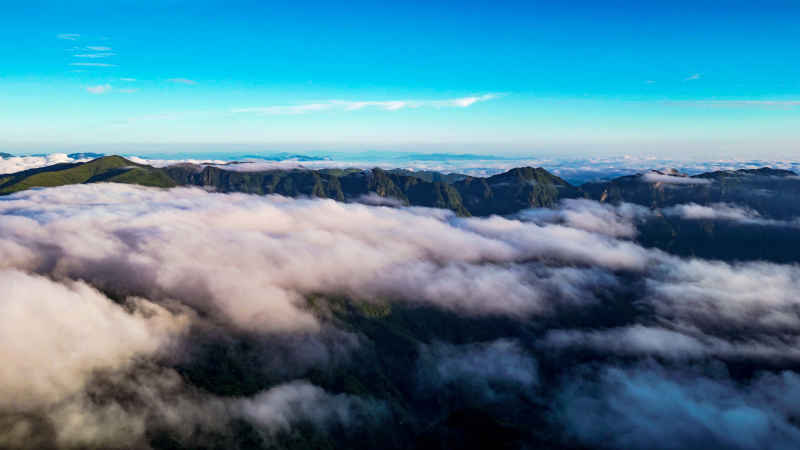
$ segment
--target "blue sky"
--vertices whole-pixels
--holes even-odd
[[[756,157],[800,154],[800,2],[761,1],[421,2],[306,2],[114,1],[4,2],[0,23],[0,151],[52,151],[101,148],[105,151],[226,150],[381,150],[491,153],[495,154],[644,153],[696,156],[735,154]]]

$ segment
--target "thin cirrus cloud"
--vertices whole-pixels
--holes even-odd
[[[66,40],[73,40],[71,41],[77,40],[81,36],[80,34],[72,33],[62,33],[57,35],[58,40],[59,39]]]
[[[131,94],[136,92],[139,90],[133,88],[113,89],[112,85],[106,83],[106,84],[90,86],[85,89],[90,93],[97,95],[105,94],[113,91],[125,94]]]
[[[84,62],[74,62],[69,64],[71,65],[69,66],[74,66],[95,67],[117,67],[117,65],[108,63],[104,63]]]
[[[85,47],[89,50],[94,51],[105,52],[110,51],[113,49],[111,47],[103,46],[89,46]]]
[[[190,79],[184,78],[172,78],[167,80],[168,82],[181,84],[190,85],[194,85],[199,84],[195,81]]]
[[[105,94],[112,91],[113,87],[109,84],[104,84],[102,85],[90,86],[86,88],[87,91],[92,94],[98,95]]]
[[[93,59],[100,58],[104,58],[112,56],[116,55],[115,54],[110,52],[104,52],[102,53],[93,53],[75,54],[74,57],[79,58],[89,58]]]
[[[232,113],[251,113],[273,115],[297,115],[325,111],[357,111],[367,109],[375,109],[387,111],[395,111],[405,109],[412,109],[428,107],[437,108],[465,108],[480,102],[488,101],[501,97],[502,94],[489,93],[476,96],[439,100],[402,100],[380,101],[357,101],[335,100],[292,105],[278,105],[261,107],[239,108],[233,109]]]
[[[696,80],[700,79],[702,75],[698,73],[697,73],[690,75],[691,76],[685,78],[684,81],[689,81]]]

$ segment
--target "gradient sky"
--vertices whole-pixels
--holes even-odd
[[[189,148],[221,150],[245,146],[267,150],[404,150],[508,154],[535,153],[653,153],[670,156],[743,155],[752,157],[800,155],[800,1],[767,1],[405,2],[388,2],[146,1],[95,1],[3,2],[0,18],[0,151],[88,149],[158,151]]]

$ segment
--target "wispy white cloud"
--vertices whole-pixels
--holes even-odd
[[[109,84],[104,84],[102,85],[90,86],[86,88],[87,91],[93,94],[104,94],[112,91],[112,86]]]
[[[63,34],[58,34],[57,37],[58,39],[67,40],[76,40],[80,38],[80,34],[70,33],[61,33]]]
[[[743,224],[784,227],[800,227],[800,219],[790,220],[791,221],[769,219],[761,216],[757,211],[749,208],[727,203],[713,203],[709,205],[702,205],[694,203],[676,205],[662,210],[663,214],[670,216],[675,216],[690,220],[718,220],[735,222]]]
[[[503,94],[489,93],[480,95],[440,100],[406,100],[370,101],[326,100],[326,101],[292,105],[277,105],[261,107],[236,108],[231,111],[237,113],[252,113],[276,115],[294,115],[333,110],[340,111],[356,111],[366,109],[374,109],[390,111],[428,107],[439,108],[465,108],[477,103],[498,98]]]
[[[81,58],[89,58],[93,59],[98,58],[104,58],[112,56],[116,55],[115,54],[110,52],[107,52],[103,53],[91,53],[77,54],[73,55],[74,57]]]
[[[686,176],[679,176],[656,172],[648,172],[642,176],[641,180],[648,183],[681,184],[711,184],[710,180],[703,178],[693,178]]]
[[[134,78],[123,77],[125,78],[120,78],[120,81],[129,82],[134,82],[138,80]]]
[[[107,51],[111,51],[112,49],[111,47],[103,46],[88,46],[86,47],[88,50],[105,52]]]
[[[683,80],[685,81],[689,81],[696,80],[700,79],[702,75],[698,73],[691,75]]]
[[[72,66],[80,66],[99,67],[118,67],[114,64],[104,63],[81,62],[80,62],[74,62],[69,64]]]
[[[166,80],[173,83],[175,83],[190,85],[195,85],[198,83],[195,81],[190,79],[182,78],[173,78]]]

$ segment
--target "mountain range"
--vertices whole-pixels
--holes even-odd
[[[195,186],[219,192],[238,192],[261,195],[276,194],[290,197],[305,196],[333,199],[339,201],[359,201],[369,196],[376,196],[397,204],[451,209],[461,216],[509,215],[531,207],[552,207],[564,199],[584,198],[610,203],[626,202],[654,208],[661,208],[690,203],[705,205],[720,203],[733,203],[748,208],[765,217],[782,220],[800,216],[800,176],[791,171],[767,168],[709,172],[691,176],[672,171],[654,171],[575,186],[542,168],[520,167],[486,178],[426,171],[370,169],[307,169],[244,171],[226,166],[179,164],[161,168],[136,163],[119,156],[104,156],[88,162],[59,164],[0,176],[0,194],[7,194],[31,188],[83,183],[114,182],[160,187]]]

